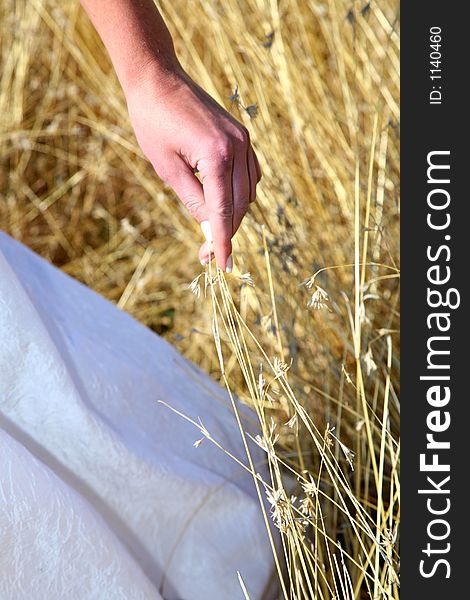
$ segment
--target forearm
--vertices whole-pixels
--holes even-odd
[[[163,82],[172,77],[174,73],[180,70],[170,34],[161,16],[152,0],[81,0],[82,5],[91,20],[107,49],[118,77],[125,92],[129,90],[135,82],[139,82],[150,68],[152,71],[152,77],[161,77]]]

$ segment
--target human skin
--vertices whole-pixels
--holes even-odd
[[[214,253],[218,266],[224,270],[231,270],[232,239],[256,194],[256,186],[261,177],[261,171],[246,128],[237,121],[187,75],[177,59],[169,31],[152,0],[80,0],[83,6],[107,48],[127,101],[130,118],[139,144],[160,178],[170,185],[193,217],[200,223],[208,220],[212,234],[213,249],[206,242],[200,247],[199,258],[204,265]]]

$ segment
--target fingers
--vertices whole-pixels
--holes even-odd
[[[234,157],[233,182],[233,231],[233,235],[237,231],[247,211],[252,194],[255,194],[255,182],[251,183],[250,179],[248,159],[249,155],[247,146],[240,144]]]
[[[248,209],[249,203],[255,200],[257,184],[261,176],[258,160],[250,144],[248,134],[244,132],[217,152],[213,153],[210,160],[202,161],[200,169],[202,184],[194,174],[193,170],[183,158],[175,156],[170,165],[165,163],[163,177],[175,191],[192,216],[200,223],[208,220],[212,234],[212,251],[206,243],[200,249],[199,258],[205,265],[214,255],[221,270],[229,270],[231,265],[231,254],[232,250],[231,239],[239,227]]]
[[[208,264],[210,260],[214,259],[214,253],[209,251],[209,245],[207,241],[201,245],[198,255],[200,261],[202,265],[204,265]]]
[[[256,198],[256,187],[261,178],[261,171],[258,160],[250,142],[249,134],[247,130],[243,130],[242,143],[237,145],[237,150],[234,161],[233,190],[234,204],[233,235],[237,231],[248,209],[249,203],[254,202]]]
[[[203,188],[200,182],[194,174],[193,170],[189,167],[185,161],[177,156],[171,168],[165,179],[174,190],[189,212],[199,223],[208,219],[208,210],[205,201]]]
[[[202,174],[204,196],[213,238],[213,246],[216,259],[219,266],[222,270],[226,270],[227,262],[232,250],[231,241],[233,230],[233,200],[232,172],[234,167],[232,154],[228,152],[222,152],[216,159]]]
[[[248,150],[248,168],[250,183],[250,197],[249,199],[250,203],[255,201],[256,195],[256,186],[259,180],[257,168],[256,169],[255,155],[251,145]]]
[[[256,180],[258,184],[262,177],[262,173],[257,156],[253,149],[252,150],[257,175],[257,179]]]

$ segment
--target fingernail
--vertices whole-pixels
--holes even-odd
[[[205,266],[209,264],[209,258],[203,258],[205,259],[201,259],[200,262],[202,266]]]
[[[211,244],[213,240],[211,228],[209,221],[201,221],[200,226],[208,244]]]
[[[233,260],[231,255],[230,255],[227,260],[226,267],[226,271],[229,273],[231,273],[233,269]]]

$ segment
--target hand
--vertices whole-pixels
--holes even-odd
[[[212,250],[220,269],[231,269],[231,241],[249,207],[249,203],[255,200],[257,184],[261,177],[259,163],[251,145],[248,131],[180,69],[165,75],[146,76],[134,83],[126,93],[130,117],[140,146],[162,180],[170,185],[191,214],[200,223],[209,220],[213,241],[213,250],[205,242],[199,252],[199,258],[204,265],[212,258]]]

